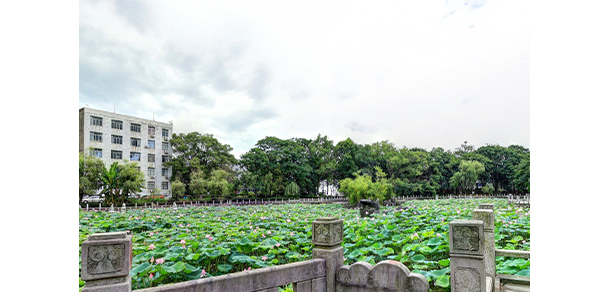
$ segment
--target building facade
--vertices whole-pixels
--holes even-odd
[[[171,167],[166,167],[162,164],[171,158],[171,148],[169,142],[173,132],[173,127],[172,123],[166,123],[84,107],[79,110],[79,152],[91,154],[102,159],[107,168],[113,163],[125,160],[137,162],[145,177],[145,184],[139,196],[147,196],[157,187],[166,198],[171,196],[170,189]]]

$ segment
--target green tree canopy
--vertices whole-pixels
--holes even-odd
[[[470,191],[474,190],[476,181],[478,180],[479,175],[485,171],[485,168],[482,163],[477,161],[471,160],[469,161],[461,161],[459,167],[459,171],[454,174],[451,179],[451,184],[454,188],[458,188],[462,191]]]
[[[94,157],[88,154],[79,153],[79,202],[81,202],[84,196],[88,196],[95,195],[102,186],[101,178],[102,170],[104,168],[104,164],[102,160],[96,157]]]
[[[163,164],[168,167],[172,167],[172,180],[180,180],[188,186],[186,193],[192,195],[193,193],[190,189],[191,172],[202,171],[204,178],[208,178],[212,172],[217,169],[223,169],[228,172],[231,172],[231,166],[237,163],[237,159],[230,153],[233,149],[230,145],[221,143],[211,134],[201,134],[197,132],[193,132],[186,134],[182,133],[178,134],[173,134],[170,141],[174,158]]]
[[[123,165],[119,165],[118,162],[113,162],[109,168],[104,167],[100,177],[102,185],[102,189],[101,193],[105,195],[105,201],[112,204],[120,204],[125,202],[129,194],[134,194],[141,191],[144,181],[144,174],[138,170],[137,163],[125,161]]]

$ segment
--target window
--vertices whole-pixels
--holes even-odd
[[[148,162],[153,162],[154,164],[155,160],[155,155],[153,154],[148,154]]]
[[[96,132],[90,132],[90,141],[101,142],[102,142],[102,133]]]
[[[95,148],[90,151],[91,156],[102,158],[102,149],[99,149]]]
[[[162,168],[162,176],[169,177],[169,169],[167,168]]]
[[[122,136],[115,135],[111,135],[111,140],[112,144],[122,144]]]
[[[138,147],[142,146],[141,145],[141,139],[137,138],[130,138],[131,142],[131,146]]]
[[[153,126],[148,126],[148,134],[151,135],[155,135],[155,127]]]
[[[155,188],[155,181],[148,181],[147,184],[147,189],[151,190]]]
[[[111,120],[111,128],[114,129],[122,130],[123,128],[123,122],[118,120]]]
[[[155,141],[151,140],[148,140],[148,148],[154,149],[155,147]]]
[[[111,151],[111,158],[114,159],[120,159],[118,160],[122,159],[122,151],[112,150]]]
[[[151,176],[155,176],[155,168],[153,168],[149,167],[148,170],[148,175]]]
[[[169,150],[169,143],[163,142],[162,143],[162,150]]]
[[[162,182],[162,189],[164,190],[168,190],[169,188],[169,183],[167,182]]]
[[[162,129],[162,135],[163,137],[167,137],[169,136],[169,132],[168,129]]]
[[[90,124],[93,126],[102,126],[102,121],[104,120],[100,117],[90,116]]]
[[[137,133],[141,132],[141,125],[139,124],[131,123],[131,126],[130,127],[132,132],[139,132]]]
[[[162,155],[162,162],[168,162],[169,160],[169,156],[167,155]]]
[[[140,153],[138,152],[130,152],[130,161],[140,161]]]

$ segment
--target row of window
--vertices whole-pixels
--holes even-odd
[[[149,167],[148,170],[148,175],[151,176],[155,176],[155,168],[153,167]],[[162,168],[162,176],[169,176],[169,169],[167,168]]]
[[[123,159],[123,151],[117,150],[111,150],[111,159]],[[130,152],[130,156],[129,160],[132,161],[140,161],[141,153],[139,152]],[[92,156],[102,158],[102,149],[94,148],[95,149],[91,149],[90,153]],[[148,154],[148,160],[146,161],[154,163],[155,161],[155,154]],[[169,161],[169,155],[162,155],[162,162],[166,162]]]
[[[147,184],[147,189],[152,190],[155,188],[155,181],[148,181]],[[162,190],[168,190],[169,188],[169,182],[162,182]]]
[[[95,126],[103,126],[103,118],[94,116],[90,116],[90,125]],[[114,129],[122,130],[123,128],[123,121],[117,120],[111,120],[111,128]],[[134,123],[130,123],[130,131],[135,132],[141,132],[141,124]],[[153,126],[148,125],[148,134],[151,135],[155,135],[156,128]],[[167,129],[162,128],[162,136],[164,137],[168,137],[169,135],[169,130]]]
[[[90,132],[90,141],[99,142],[103,142],[103,137],[102,133],[94,132]],[[111,143],[114,144],[118,144],[122,145],[123,143],[123,137],[119,135],[111,135]],[[131,146],[140,147],[141,145],[141,139],[139,138],[130,138],[130,142]],[[147,143],[148,148],[154,149],[155,147],[155,141],[153,140],[148,140],[148,145]],[[167,142],[162,142],[162,150],[169,150],[169,143]]]

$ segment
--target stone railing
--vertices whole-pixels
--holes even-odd
[[[530,251],[499,250],[495,248],[495,220],[493,204],[480,204],[478,209],[473,210],[473,220],[453,220],[449,225],[451,291],[499,291],[503,290],[512,291],[529,291],[530,277],[496,274],[496,256],[529,258]]]
[[[312,225],[312,241],[314,245],[311,260],[208,278],[195,280],[138,290],[144,292],[176,292],[181,291],[198,292],[211,291],[252,292],[256,291],[277,292],[280,286],[291,284],[295,292],[355,292],[396,291],[429,292],[429,283],[424,276],[410,272],[407,267],[396,261],[383,261],[373,266],[365,262],[359,262],[347,266],[343,266],[343,220],[335,217],[326,217],[315,220]],[[81,292],[124,292],[131,291],[131,278],[129,274],[132,262],[131,237],[124,232],[93,234],[82,244],[81,279],[87,282]]]
[[[341,202],[347,201],[347,198],[340,196],[330,196],[328,197],[311,198],[270,200],[260,199],[243,199],[216,201],[209,202],[205,201],[200,201],[182,202],[177,204],[178,207],[190,207],[213,206],[238,206],[280,204],[319,204]],[[169,208],[173,206],[165,202],[161,204],[157,203],[145,203],[144,205],[126,206],[126,210],[143,209],[154,208],[152,209],[163,208]],[[93,204],[85,204],[85,206],[80,208],[86,211],[110,211],[111,207],[103,207],[99,204],[91,203]],[[114,206],[114,212],[120,207]]]

